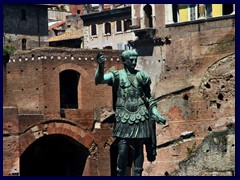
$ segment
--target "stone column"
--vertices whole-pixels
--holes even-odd
[[[170,24],[174,23],[173,18],[173,13],[172,4],[166,4],[165,7],[165,11],[166,15],[165,18],[166,24]]]
[[[197,19],[205,19],[205,4],[200,4],[197,6],[199,6],[198,10],[199,8],[199,18]]]

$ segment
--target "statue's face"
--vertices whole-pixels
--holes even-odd
[[[129,58],[125,59],[124,63],[126,67],[130,70],[131,70],[135,69],[137,62],[137,55],[133,54],[135,55],[130,55]]]

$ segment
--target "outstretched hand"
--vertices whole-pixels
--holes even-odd
[[[101,52],[97,54],[97,61],[99,65],[104,65],[105,59],[105,58]]]
[[[166,118],[158,114],[152,114],[151,118],[157,122],[159,124],[167,125],[166,124]]]

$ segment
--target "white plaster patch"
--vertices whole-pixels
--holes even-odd
[[[101,123],[100,122],[96,122],[94,125],[94,129],[101,129]]]

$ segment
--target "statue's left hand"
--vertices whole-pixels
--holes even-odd
[[[166,123],[166,118],[158,114],[152,114],[151,118],[157,122],[158,124],[162,124],[165,125]]]

